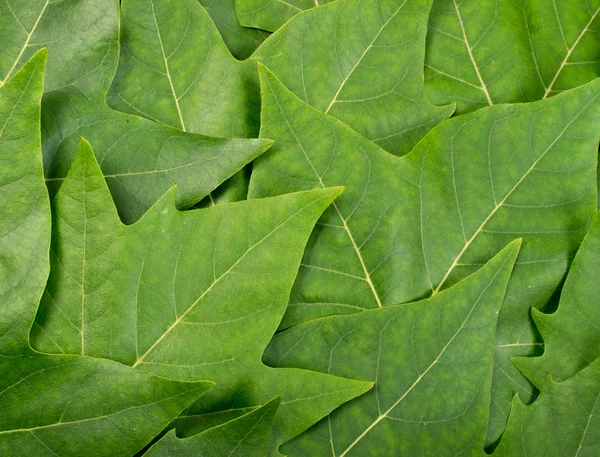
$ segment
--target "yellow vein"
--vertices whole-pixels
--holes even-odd
[[[86,196],[87,193],[86,184],[87,165],[85,161],[83,166],[82,187],[82,195],[83,217],[83,238],[82,255],[81,278],[81,356],[85,355],[85,277],[86,260],[87,226],[87,219]]]
[[[381,27],[378,32],[370,43],[357,61],[348,74],[344,79],[326,110],[325,109],[325,113],[328,113],[336,101],[343,88],[353,73],[360,64],[366,55],[373,46],[376,41],[380,35],[387,26],[394,18],[398,14],[405,4],[407,0],[404,0],[402,3],[390,17]]]
[[[506,195],[494,208],[481,224],[472,236],[465,244],[460,252],[456,257],[440,283],[433,292],[432,296],[437,294],[441,289],[451,273],[459,262],[462,256],[466,251],[485,226],[513,193],[535,168],[538,164],[563,136],[567,130],[591,104],[595,102],[599,95],[596,95],[591,101],[587,103],[579,113],[569,122],[545,151],[535,160],[531,166],[510,190]]]
[[[301,12],[304,11],[300,8],[283,0],[276,0],[280,3],[287,6],[297,10],[297,11]]]
[[[171,73],[169,68],[168,61],[164,48],[162,39],[157,19],[155,12],[154,4],[154,0],[151,3],[152,12],[155,25],[156,31],[160,46],[165,66],[167,76],[178,114],[182,129],[184,132],[187,131],[185,125],[182,115],[179,103],[179,100],[176,93],[171,76]]]
[[[49,3],[49,0],[46,1],[39,14],[30,32],[26,33],[26,39],[19,53],[5,77],[4,80],[0,81],[0,87],[6,82],[16,67],[24,53],[25,49],[29,46],[29,42],[39,23],[45,11],[45,10]]]
[[[379,296],[372,281],[369,271],[363,258],[360,250],[347,223],[335,201],[332,202],[332,206],[335,210],[343,224],[343,227],[347,234],[356,253],[365,274],[365,279],[369,285],[379,308],[382,308],[382,304]],[[277,97],[275,97],[279,109],[286,122],[289,129],[296,141],[305,158],[319,182],[322,188],[326,188],[327,187],[309,157],[284,113]]]
[[[352,448],[362,440],[365,436],[394,410],[410,393],[421,381],[435,365],[439,362],[441,358],[463,329],[470,318],[472,314],[484,295],[495,280],[501,269],[498,269],[495,275],[483,290],[467,314],[461,325],[444,346],[437,356],[425,370],[390,408],[380,415],[354,440],[339,457],[345,457]]]
[[[197,304],[225,277],[254,249],[261,244],[274,233],[296,216],[318,200],[315,200],[298,210],[277,226],[261,239],[253,245],[248,248],[222,275],[215,279],[207,289],[201,294],[197,300],[193,302],[187,310],[170,325],[167,329],[150,347],[142,356],[137,358],[136,362],[131,366],[134,368],[138,366],[144,359],[172,330],[178,326],[190,311],[194,309]]]
[[[474,68],[481,84],[481,89],[484,93],[490,106],[494,104],[489,93],[486,85],[483,79],[476,61],[473,54],[472,49],[469,43],[464,25],[458,5],[455,0],[453,0],[457,16],[462,32],[465,44]]]
[[[598,395],[595,400],[594,405],[591,412],[590,413],[580,442],[575,457],[578,457],[581,450],[582,450],[583,446],[591,421],[594,416],[594,412],[598,404],[599,398],[600,400],[600,395]]]
[[[586,25],[576,40],[571,48],[568,48],[568,51],[565,57],[550,84],[547,88],[545,93],[543,99],[547,98],[550,93],[560,74],[567,63],[571,55],[574,50],[578,45],[580,41],[591,26],[596,17],[600,11],[600,6],[592,16],[590,20]]]

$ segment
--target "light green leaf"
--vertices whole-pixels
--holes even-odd
[[[597,217],[575,258],[562,291],[558,310],[552,314],[546,314],[532,308],[533,319],[543,338],[545,345],[544,354],[540,357],[514,358],[517,367],[540,389],[550,374],[557,382],[568,379],[600,357],[600,306],[600,291],[597,278],[600,277],[600,221]]]
[[[199,0],[202,5],[211,17],[233,56],[240,60],[248,58],[256,49],[269,35],[268,31],[252,28],[244,27],[239,23],[234,10],[234,0]]]
[[[280,394],[283,403],[275,424],[273,448],[304,430],[342,403],[368,390],[371,384],[300,370],[274,370],[263,365],[261,356],[282,317],[307,239],[318,217],[339,193],[340,189],[317,190],[269,199],[221,205],[207,209],[179,212],[174,205],[174,192],[170,191],[134,225],[126,226],[121,223],[111,200],[109,191],[89,145],[83,140],[78,155],[53,204],[55,226],[52,250],[52,271],[37,320],[36,347],[47,352],[75,353],[108,358],[169,378],[190,381],[208,379],[218,384],[189,414],[204,414],[231,408],[228,402],[235,402],[235,408],[260,405]]]
[[[49,57],[46,90],[43,102],[42,126],[45,171],[52,191],[56,190],[66,175],[75,154],[80,137],[85,136],[94,146],[123,219],[128,222],[136,221],[171,185],[179,184],[178,205],[184,209],[203,198],[213,189],[269,147],[269,142],[253,140],[222,140],[187,134],[147,120],[114,111],[106,106],[104,100],[118,62],[118,0],[70,0],[55,2],[35,1],[5,3],[0,4],[0,28],[6,45],[0,57],[0,82],[12,74],[36,51],[43,47],[48,47]],[[225,196],[225,200],[245,197],[244,185],[234,195]]]
[[[28,336],[49,271],[48,254],[50,239],[50,209],[42,171],[40,132],[40,104],[42,96],[46,51],[40,51],[0,88],[0,186],[3,192],[0,207],[0,403],[2,407],[0,418],[0,456],[43,456],[47,455],[80,456],[94,449],[94,456],[129,456],[144,446],[186,407],[212,386],[210,382],[187,383],[171,381],[140,372],[111,361],[84,357],[39,354],[30,348]]]
[[[434,126],[452,114],[454,106],[438,107],[431,105],[425,95],[423,77],[424,47],[431,0],[339,0],[324,6],[307,11],[291,20],[262,45],[254,56],[272,70],[292,92],[314,107],[339,119],[386,150],[397,155],[405,154]],[[356,26],[356,18],[361,18],[360,28]]]
[[[485,437],[493,369],[495,327],[509,277],[519,250],[520,241],[514,241],[479,271],[453,287],[429,299],[420,302],[367,311],[348,316],[327,317],[296,326],[276,335],[267,352],[266,361],[275,366],[294,365],[313,368],[344,376],[350,375],[375,382],[375,388],[367,394],[344,405],[315,427],[284,447],[283,451],[290,456],[381,456],[388,455],[421,456],[480,455]]]
[[[121,111],[144,116],[179,129],[216,136],[239,137],[256,137],[258,133],[259,95],[254,79],[255,65],[251,62],[239,62],[231,54],[210,17],[197,0],[123,0],[121,22],[122,26],[121,51],[118,69],[107,99],[110,106]]]
[[[497,449],[493,454],[494,457],[594,457],[600,454],[600,415],[598,408],[600,401],[600,359],[595,362],[566,381],[558,383],[551,378],[546,379],[539,398],[530,406],[525,406],[518,397],[514,399],[507,428]]]
[[[491,104],[534,101],[545,98],[586,83],[600,76],[598,61],[600,57],[600,0],[588,0],[551,1],[545,0],[498,0],[482,2],[478,0],[435,0],[430,20],[425,67],[427,94],[435,104],[457,102],[457,113],[465,113]]]
[[[273,419],[281,400],[277,397],[261,407],[229,422],[188,438],[177,438],[176,433],[172,430],[151,447],[145,455],[149,457],[166,457],[171,456],[188,457],[263,457],[267,455],[269,439]]]
[[[475,271],[506,243],[522,236],[523,245],[501,314],[497,338],[496,372],[490,443],[501,434],[515,388],[528,400],[533,388],[511,363],[509,356],[534,354],[541,346],[530,320],[530,308],[545,306],[562,279],[596,212],[596,162],[599,133],[597,123],[600,113],[600,81],[538,103],[492,107],[449,120],[432,130],[409,155],[399,158],[390,155],[334,119],[316,111],[294,96],[268,70],[262,70],[263,104],[261,134],[276,140],[274,149],[256,161],[249,194],[253,198],[331,186],[346,186],[346,190],[320,220],[309,242],[291,297],[292,311],[284,326],[314,317],[352,312],[416,300],[435,294]]]
[[[333,0],[234,0],[237,17],[241,25],[245,27],[252,27],[269,31],[274,32],[294,16],[300,12],[332,2]]]
[[[430,0],[408,0],[400,4],[395,0],[340,0],[297,16],[265,41],[248,61],[238,62],[230,54],[205,10],[194,0],[174,1],[125,0],[123,4],[122,56],[107,101],[115,109],[148,117],[176,127],[213,135],[257,136],[260,100],[254,60],[263,61],[296,93],[318,109],[329,113],[394,153],[405,154],[431,128],[452,113],[453,107],[435,107],[425,98],[423,76],[424,45]],[[355,27],[355,17],[365,18],[362,28]],[[372,16],[373,9],[379,11],[380,15]]]

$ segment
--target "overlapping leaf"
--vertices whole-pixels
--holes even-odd
[[[457,102],[457,113],[465,113],[481,107],[499,103],[532,101],[542,99],[589,82],[600,75],[598,62],[600,58],[600,0],[547,1],[543,0],[498,0],[482,2],[477,0],[435,0],[430,20],[425,70],[427,94],[435,104]]]
[[[568,380],[558,383],[549,377],[544,384],[540,395],[532,405],[526,407],[516,396],[513,402],[510,418],[505,432],[493,456],[498,457],[594,457],[600,453],[600,412],[598,408],[600,401],[600,360],[597,360]]]
[[[268,37],[269,33],[264,30],[258,30],[254,28],[243,27],[238,21],[234,9],[234,0],[199,0],[214,22],[229,49],[234,57],[241,60],[249,57],[264,40]]]
[[[74,156],[79,138],[83,135],[93,144],[123,219],[129,222],[135,221],[173,184],[179,184],[178,203],[181,208],[195,203],[267,148],[268,142],[252,140],[222,140],[187,134],[147,120],[112,111],[103,102],[118,61],[118,0],[72,0],[55,2],[43,1],[3,3],[0,7],[0,27],[5,44],[0,60],[0,78],[5,79],[15,72],[34,52],[46,45],[50,51],[42,120],[44,161],[49,184],[60,184],[66,175]],[[222,196],[226,201],[246,195],[243,186],[231,195]]]
[[[550,374],[557,382],[568,379],[600,357],[600,306],[600,290],[598,286],[598,277],[600,277],[600,222],[597,218],[576,256],[561,294],[561,300],[557,311],[552,314],[545,314],[535,309],[532,310],[533,318],[544,340],[545,346],[544,354],[540,357],[528,358],[518,358],[514,360],[519,368],[539,389]]]
[[[283,25],[291,18],[302,11],[324,5],[335,0],[234,0],[237,17],[241,25],[245,27],[251,27],[274,32]]]
[[[68,176],[55,198],[53,209],[55,223],[52,254],[52,271],[37,320],[36,345],[44,351],[74,353],[110,358],[143,370],[173,379],[188,380],[210,379],[218,384],[189,414],[199,415],[227,409],[260,405],[279,394],[283,401],[275,425],[272,449],[301,432],[340,404],[368,390],[369,384],[301,370],[274,370],[262,365],[261,355],[281,320],[306,241],[318,217],[339,193],[339,189],[318,190],[274,198],[216,206],[208,209],[183,212],[175,210],[173,189],[133,226],[122,225],[110,198],[110,194],[89,145],[84,141]]]
[[[328,112],[394,153],[406,153],[428,130],[451,114],[453,107],[433,107],[425,97],[423,78],[424,45],[430,0],[410,0],[400,3],[395,0],[340,0],[297,16],[267,40],[248,61],[238,62],[230,55],[208,15],[196,0],[165,1],[125,0],[123,6],[122,56],[108,99],[110,105],[119,110],[142,115],[175,126],[185,125],[189,130],[220,135],[254,136],[258,134],[259,96],[255,60],[263,61],[296,93],[318,109]],[[366,19],[360,29],[353,26],[356,16]],[[380,11],[376,17],[369,14],[374,10]]]
[[[203,457],[264,457],[268,452],[269,437],[274,416],[280,403],[280,398],[275,398],[264,405],[238,418],[194,436],[187,438],[177,438],[175,431],[171,431],[153,445],[145,455],[149,457],[188,456]]]
[[[598,139],[597,121],[600,109],[600,81],[543,102],[493,107],[447,121],[431,131],[408,156],[397,158],[388,154],[335,120],[316,111],[288,92],[269,71],[263,70],[262,134],[276,139],[275,148],[256,162],[250,188],[250,197],[270,196],[288,192],[337,185],[347,186],[345,192],[319,221],[303,260],[303,264],[293,290],[286,325],[323,315],[354,312],[413,300],[435,294],[474,271],[510,240],[522,236],[524,243],[500,318],[497,340],[496,374],[490,440],[497,438],[504,425],[513,391],[517,388],[525,400],[530,398],[531,387],[510,362],[509,356],[534,354],[540,343],[530,322],[530,307],[544,307],[560,283],[595,214],[595,180]]]
[[[0,403],[2,407],[0,418],[0,455],[46,455],[79,456],[93,448],[96,456],[128,456],[142,448],[186,407],[212,385],[206,382],[188,383],[167,380],[129,368],[112,361],[77,356],[40,354],[29,347],[29,332],[49,272],[48,257],[51,225],[48,198],[43,176],[40,135],[40,110],[46,52],[40,51],[0,89],[0,186],[2,190],[0,227]]]
[[[327,317],[296,326],[275,336],[265,359],[275,366],[291,365],[315,368],[344,376],[350,375],[375,381],[376,386],[370,393],[348,403],[283,449],[290,456],[375,456],[392,455],[423,456],[480,455],[485,437],[493,370],[495,328],[508,281],[520,242],[515,240],[482,269],[460,283],[428,300],[367,311],[348,316]]]

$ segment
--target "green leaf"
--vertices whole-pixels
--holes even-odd
[[[74,353],[109,358],[158,375],[186,381],[208,379],[218,384],[189,414],[203,414],[231,408],[226,402],[235,402],[237,407],[256,406],[280,394],[283,408],[277,417],[274,435],[274,447],[304,430],[340,404],[368,390],[371,384],[300,370],[274,370],[262,365],[261,356],[282,317],[307,239],[318,217],[340,192],[340,188],[311,191],[269,199],[221,205],[207,209],[179,212],[174,205],[174,192],[170,191],[134,225],[126,226],[121,223],[110,199],[110,194],[89,145],[83,140],[78,155],[54,201],[53,210],[55,224],[52,251],[52,271],[37,320],[38,328],[34,335],[36,347],[47,352]]]
[[[4,3],[0,7],[0,25],[6,45],[0,57],[0,81],[12,74],[36,51],[45,46],[49,53],[46,92],[43,102],[42,128],[45,171],[51,189],[54,193],[66,175],[75,155],[80,137],[85,136],[94,146],[123,219],[133,223],[172,185],[179,184],[178,204],[182,209],[191,206],[269,147],[270,143],[263,140],[222,140],[187,134],[147,120],[114,111],[106,106],[104,100],[118,62],[118,0],[70,0],[55,2],[33,1]],[[230,198],[245,197],[244,186]]]
[[[428,300],[367,311],[348,316],[327,317],[296,326],[276,335],[267,352],[266,361],[275,366],[293,365],[314,368],[343,376],[349,375],[375,381],[375,388],[367,394],[342,406],[323,421],[282,449],[290,456],[328,456],[403,455],[422,456],[477,455],[481,452],[486,432],[485,424],[489,413],[493,366],[495,328],[509,277],[519,250],[520,241],[514,241],[482,269],[460,283]]]
[[[149,457],[175,456],[186,457],[263,457],[267,455],[269,439],[273,419],[281,400],[277,397],[261,407],[229,422],[188,438],[177,438],[174,429],[153,445],[145,455]]]
[[[0,418],[0,456],[45,455],[81,456],[93,448],[95,456],[129,456],[144,446],[185,408],[213,385],[205,382],[189,383],[171,381],[140,372],[111,361],[84,357],[39,354],[30,348],[28,336],[49,271],[48,254],[50,239],[50,210],[43,176],[40,137],[40,104],[42,96],[46,51],[40,51],[0,88],[0,186],[3,192],[0,207],[0,226],[0,403],[3,409]]]
[[[489,443],[498,437],[503,428],[515,388],[528,400],[533,388],[511,363],[508,357],[536,353],[540,343],[530,320],[530,309],[544,307],[562,279],[596,212],[596,162],[598,142],[597,120],[600,115],[600,81],[544,101],[525,105],[508,105],[492,107],[446,121],[431,131],[408,156],[400,158],[390,155],[334,119],[311,108],[288,91],[270,72],[261,69],[263,104],[261,134],[277,140],[272,150],[255,162],[249,195],[253,198],[329,186],[346,186],[345,192],[321,218],[309,242],[291,297],[291,312],[284,322],[284,327],[314,317],[372,309],[434,295],[472,273],[512,239],[523,237],[523,245],[501,314],[497,338],[496,371],[492,416]]]
[[[316,108],[339,119],[386,150],[398,155],[406,154],[434,126],[452,114],[454,106],[438,107],[431,105],[425,95],[423,77],[424,46],[431,0],[339,0],[324,6],[307,11],[291,20],[262,45],[254,56],[274,72],[292,92]],[[361,18],[361,27],[356,26],[356,17]]]
[[[123,0],[121,18],[122,29],[121,52],[118,69],[107,99],[110,106],[121,111],[143,116],[183,130],[217,136],[256,137],[258,133],[259,95],[254,82],[255,65],[251,62],[239,62],[231,54],[210,17],[197,0]]]
[[[233,56],[240,60],[248,58],[255,50],[269,35],[268,31],[244,27],[239,23],[234,10],[234,0],[199,0],[202,5],[211,17]]]
[[[184,125],[188,130],[215,135],[257,136],[260,100],[254,60],[259,60],[267,64],[292,90],[318,109],[329,113],[394,153],[405,154],[431,128],[452,113],[453,107],[433,107],[424,95],[423,68],[425,36],[430,0],[409,0],[399,5],[396,0],[340,0],[297,16],[265,41],[249,61],[238,62],[230,54],[205,10],[195,0],[165,1],[125,0],[123,4],[121,54],[118,70],[109,93],[108,102],[115,109],[148,117],[179,128]],[[361,28],[354,26],[356,16],[366,18]],[[374,9],[381,13],[373,16]]]
[[[549,374],[558,382],[568,379],[600,357],[600,335],[598,331],[600,324],[600,310],[598,306],[600,299],[600,292],[597,279],[600,275],[600,219],[597,217],[575,258],[562,291],[558,310],[552,314],[546,314],[532,308],[533,319],[544,340],[545,346],[544,354],[540,357],[517,358],[513,359],[520,371],[524,373],[540,390]]]
[[[600,453],[600,415],[598,411],[600,400],[600,359],[595,362],[566,381],[558,383],[551,378],[546,379],[539,398],[530,406],[525,406],[518,397],[514,399],[507,428],[497,449],[493,454],[496,457],[594,457]]]
[[[274,32],[294,16],[308,9],[314,8],[331,2],[335,0],[234,0],[236,15],[241,25],[245,27],[252,27],[269,31]]]
[[[536,101],[584,84],[600,76],[598,64],[600,35],[600,0],[573,0],[565,1],[525,0],[518,2],[507,0],[484,2],[476,0],[435,0],[430,18],[425,67],[427,94],[434,104],[457,103],[457,113],[465,113],[491,104]]]

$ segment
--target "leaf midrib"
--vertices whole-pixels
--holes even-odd
[[[460,326],[444,346],[437,356],[427,368],[418,377],[413,383],[400,397],[395,403],[382,414],[380,414],[338,457],[344,457],[375,427],[393,411],[416,387],[428,373],[438,362],[463,329],[480,302],[482,298],[494,282],[508,260],[508,255],[486,286],[482,291],[464,319]]]
[[[356,242],[352,233],[336,202],[334,201],[332,205],[341,221],[351,243],[358,258],[365,275],[364,279],[368,284],[379,308],[383,307],[381,299],[375,287],[359,247]],[[296,134],[283,110],[278,98],[275,94],[269,80],[265,79],[269,85],[270,89],[277,104],[278,108],[288,127],[295,139],[306,160],[317,178],[322,188],[326,188],[321,176],[317,171]]]
[[[310,206],[327,197],[328,196],[322,196],[303,206],[279,224],[257,242],[248,248],[226,271],[213,281],[207,289],[189,306],[187,310],[170,325],[165,332],[163,332],[142,356],[137,358],[136,362],[131,366],[135,368],[145,361],[144,360],[173,329],[177,327],[190,312],[195,308],[197,304],[201,302],[204,297],[224,278],[253,250],[267,239],[278,230],[303,211]]]
[[[526,172],[509,191],[501,201],[495,205],[494,209],[490,213],[483,221],[474,233],[465,244],[454,260],[437,287],[433,290],[432,295],[433,296],[440,292],[446,281],[454,269],[458,264],[463,255],[481,232],[485,226],[512,195],[538,164],[556,144],[562,138],[565,133],[571,126],[591,104],[595,102],[600,95],[600,93],[591,99],[571,120],[564,128],[554,140],[546,149],[532,164]]]
[[[347,75],[343,80],[334,96],[326,110],[324,111],[326,115],[331,109],[337,100],[338,97],[347,82],[353,73],[373,46],[383,31],[394,18],[401,10],[408,0],[404,0],[397,9],[390,17],[381,27],[373,39],[359,58],[355,64]]]

